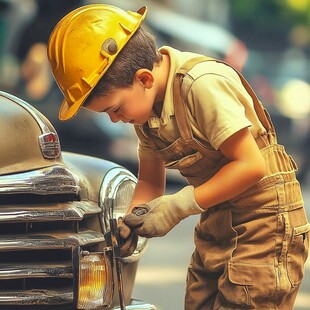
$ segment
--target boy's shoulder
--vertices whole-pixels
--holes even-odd
[[[191,79],[195,80],[200,77],[209,75],[212,76],[216,75],[217,76],[221,76],[230,79],[238,78],[238,74],[237,73],[231,66],[216,59],[207,59],[207,58],[204,60],[202,59],[195,63],[194,64],[190,69],[186,71],[186,73]]]
[[[182,51],[169,46],[163,46],[158,50],[163,54],[168,54],[171,62],[171,69],[178,71],[182,70],[184,73],[184,68],[189,62],[193,62],[193,67],[192,65],[186,73],[193,77],[199,76],[205,74],[216,74],[226,76],[226,75],[230,76],[231,74],[233,77],[236,73],[234,69],[228,64],[221,61],[221,60],[197,53],[194,52]],[[194,60],[197,59],[197,62]]]

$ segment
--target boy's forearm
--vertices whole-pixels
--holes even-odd
[[[163,195],[165,191],[165,189],[164,185],[158,186],[143,180],[139,180],[136,186],[132,201],[129,210],[138,205],[141,204],[148,202],[158,197]]]
[[[201,208],[206,209],[235,197],[243,192],[258,182],[263,178],[266,172],[265,162],[261,153],[249,129],[248,128],[244,128],[232,135],[221,144],[220,149],[224,156],[231,161],[223,167],[209,180],[207,182],[196,188],[194,193],[196,201]]]
[[[137,183],[129,211],[134,207],[140,204],[146,203],[158,197],[163,195],[165,191],[166,177],[165,169],[163,161],[156,158],[151,160],[139,160],[138,182]]]
[[[241,162],[231,162],[223,167],[215,176],[205,183],[200,186],[196,188],[194,192],[196,201],[201,208],[206,209],[235,197],[249,188],[258,182],[263,177],[265,172],[263,164],[259,165],[259,164],[251,166]]]

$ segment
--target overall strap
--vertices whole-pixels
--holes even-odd
[[[270,119],[264,108],[250,85],[240,72],[224,61],[204,56],[200,56],[191,59],[185,63],[177,73],[174,82],[173,89],[174,99],[173,97],[175,113],[176,121],[178,125],[181,137],[185,143],[190,143],[189,141],[193,139],[193,135],[187,113],[186,104],[187,97],[191,86],[187,85],[185,89],[182,85],[183,78],[187,73],[191,69],[197,64],[206,61],[214,61],[225,64],[234,69],[240,78],[243,85],[251,97],[253,101],[255,110],[257,114],[259,119],[264,127],[268,132],[274,132],[274,128]]]
[[[196,57],[191,59],[184,64],[179,70],[176,74],[173,86],[173,101],[175,112],[175,116],[176,120],[179,130],[182,141],[186,143],[190,143],[192,141],[193,137],[192,131],[188,117],[186,108],[187,104],[187,97],[190,87],[187,87],[183,94],[182,89],[182,84],[183,78],[187,73],[191,69],[197,64],[204,61],[212,60],[212,58],[203,56],[201,57]]]

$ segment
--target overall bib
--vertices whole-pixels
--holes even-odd
[[[203,213],[195,229],[195,249],[188,269],[185,310],[230,309],[292,309],[304,272],[304,264],[308,255],[310,226],[305,213],[300,186],[295,175],[296,165],[292,158],[286,154],[284,147],[278,144],[273,126],[267,111],[263,107],[247,82],[237,70],[243,85],[253,100],[256,113],[267,132],[256,138],[257,144],[265,160],[267,172],[265,177],[258,183],[233,199],[215,206]],[[151,146],[165,163],[166,168],[177,169],[195,188],[207,181],[229,161],[222,154],[205,141],[201,141],[194,137],[187,117],[186,98],[191,83],[184,83],[188,71],[196,64],[203,61],[214,61],[214,58],[198,57],[187,62],[177,73],[174,84],[174,103],[175,115],[180,137],[170,145],[161,140],[148,127],[146,130]]]

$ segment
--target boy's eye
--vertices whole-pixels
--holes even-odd
[[[118,112],[120,109],[120,107],[118,107],[112,110],[114,112]]]
[[[119,111],[120,110],[120,106],[114,108],[110,108],[104,112],[110,112],[108,111],[114,112],[114,113]]]

